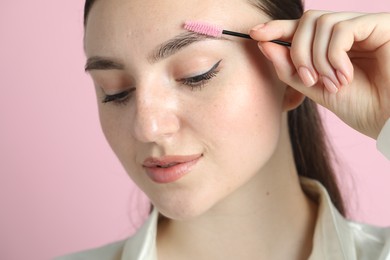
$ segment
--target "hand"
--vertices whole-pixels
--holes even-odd
[[[308,11],[298,20],[275,20],[255,27],[250,33],[251,37],[259,42],[259,46],[264,55],[272,62],[279,77],[282,81],[333,112],[346,123],[361,133],[376,139],[385,123],[390,116],[390,14],[386,13],[376,14],[348,13],[332,13],[320,11]],[[269,41],[274,39],[279,39],[293,42],[291,48],[280,46]]]

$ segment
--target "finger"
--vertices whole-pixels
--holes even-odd
[[[332,40],[334,29],[340,22],[356,17],[360,16],[363,14],[355,13],[328,13],[322,15],[317,19],[315,33],[313,43],[313,49],[312,53],[313,57],[313,61],[315,68],[321,77],[322,81],[327,89],[331,92],[336,92],[342,86],[348,85],[350,77],[346,76],[344,72],[347,69],[339,70],[332,61],[343,59],[347,59],[350,63],[346,50],[342,53],[338,52],[336,57],[332,51],[330,44]]]
[[[359,51],[353,57],[364,57],[365,52],[360,51],[370,51],[376,50],[381,46],[390,41],[390,14],[376,14],[374,15],[363,15],[344,21],[337,23],[334,27],[331,39],[329,45],[328,56],[333,68],[337,71],[339,78],[345,77],[348,82],[353,81],[353,66],[350,59],[351,58],[348,54],[349,51],[354,49]]]
[[[390,41],[390,13],[381,13],[379,14],[367,14],[363,16],[357,17],[346,22],[346,27],[348,27],[348,23],[350,23],[351,31],[353,35],[355,42],[359,42],[359,46],[361,50],[372,51],[377,49]],[[342,29],[343,25],[339,27]]]
[[[332,93],[336,93],[340,85],[335,73],[327,58],[328,46],[331,36],[333,24],[338,21],[356,16],[358,14],[352,13],[332,13],[325,11],[315,11],[309,10],[304,14],[300,20],[298,27],[294,36],[291,51],[292,60],[304,84],[309,87],[317,83],[320,77],[326,88]]]
[[[272,62],[276,72],[280,80],[287,84],[319,104],[324,105],[324,97],[330,93],[325,93],[324,88],[319,84],[316,85],[310,88],[306,87],[302,82],[300,77],[291,59],[289,49],[272,43],[266,42],[262,42],[258,44],[261,45],[261,48],[266,57]]]
[[[313,86],[318,80],[317,74],[312,65],[311,56],[309,55],[305,55],[301,52],[307,52],[307,50],[311,50],[312,37],[314,29],[314,20],[310,23],[306,22],[301,24],[301,20],[275,20],[259,25],[253,28],[250,32],[251,37],[256,40],[262,42],[270,41],[276,39],[289,40],[293,41],[291,49],[294,64],[297,69],[302,80],[306,86]],[[305,35],[301,37],[294,37],[298,29],[299,31],[298,35]],[[311,14],[309,17],[315,18]],[[308,38],[305,42],[303,38]],[[308,31],[312,33],[307,34]],[[305,64],[302,66],[299,64]]]
[[[312,51],[311,53],[315,29],[316,21],[318,17],[328,12],[320,11],[307,11],[301,18],[293,38],[291,50],[291,58],[297,71],[300,76],[303,83],[308,87],[312,86],[316,84],[318,80],[318,75],[314,67],[313,62]]]
[[[256,26],[249,31],[250,35],[254,40],[261,41],[269,41],[278,39],[285,40],[291,40],[295,32],[298,25],[298,20],[273,20],[266,23],[262,24]]]

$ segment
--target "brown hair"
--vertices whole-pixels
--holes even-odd
[[[331,163],[331,158],[328,145],[328,142],[317,106],[314,102],[306,98],[302,104],[297,108],[288,113],[288,121],[290,137],[293,150],[294,158],[297,169],[299,175],[319,181],[327,190],[330,196],[332,202],[341,214],[345,216],[346,212],[344,204],[336,179],[335,173]],[[301,0],[249,0],[251,4],[258,8],[273,19],[297,19],[301,17],[303,13],[303,4]],[[86,0],[84,11],[84,26],[86,25],[89,12],[96,0]]]

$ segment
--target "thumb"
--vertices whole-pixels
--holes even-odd
[[[309,87],[305,86],[300,77],[291,59],[290,54],[290,49],[284,46],[279,45],[271,42],[259,42],[258,44],[260,49],[266,58],[271,61],[280,80],[303,94],[314,101],[320,104],[324,104],[324,89],[317,81],[317,84],[313,86]]]

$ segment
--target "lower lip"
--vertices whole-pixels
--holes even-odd
[[[154,182],[163,184],[164,183],[171,183],[176,181],[185,175],[188,174],[197,163],[200,159],[202,157],[200,157],[196,159],[188,162],[178,164],[174,166],[166,168],[154,167],[145,167],[146,172],[147,174]]]

